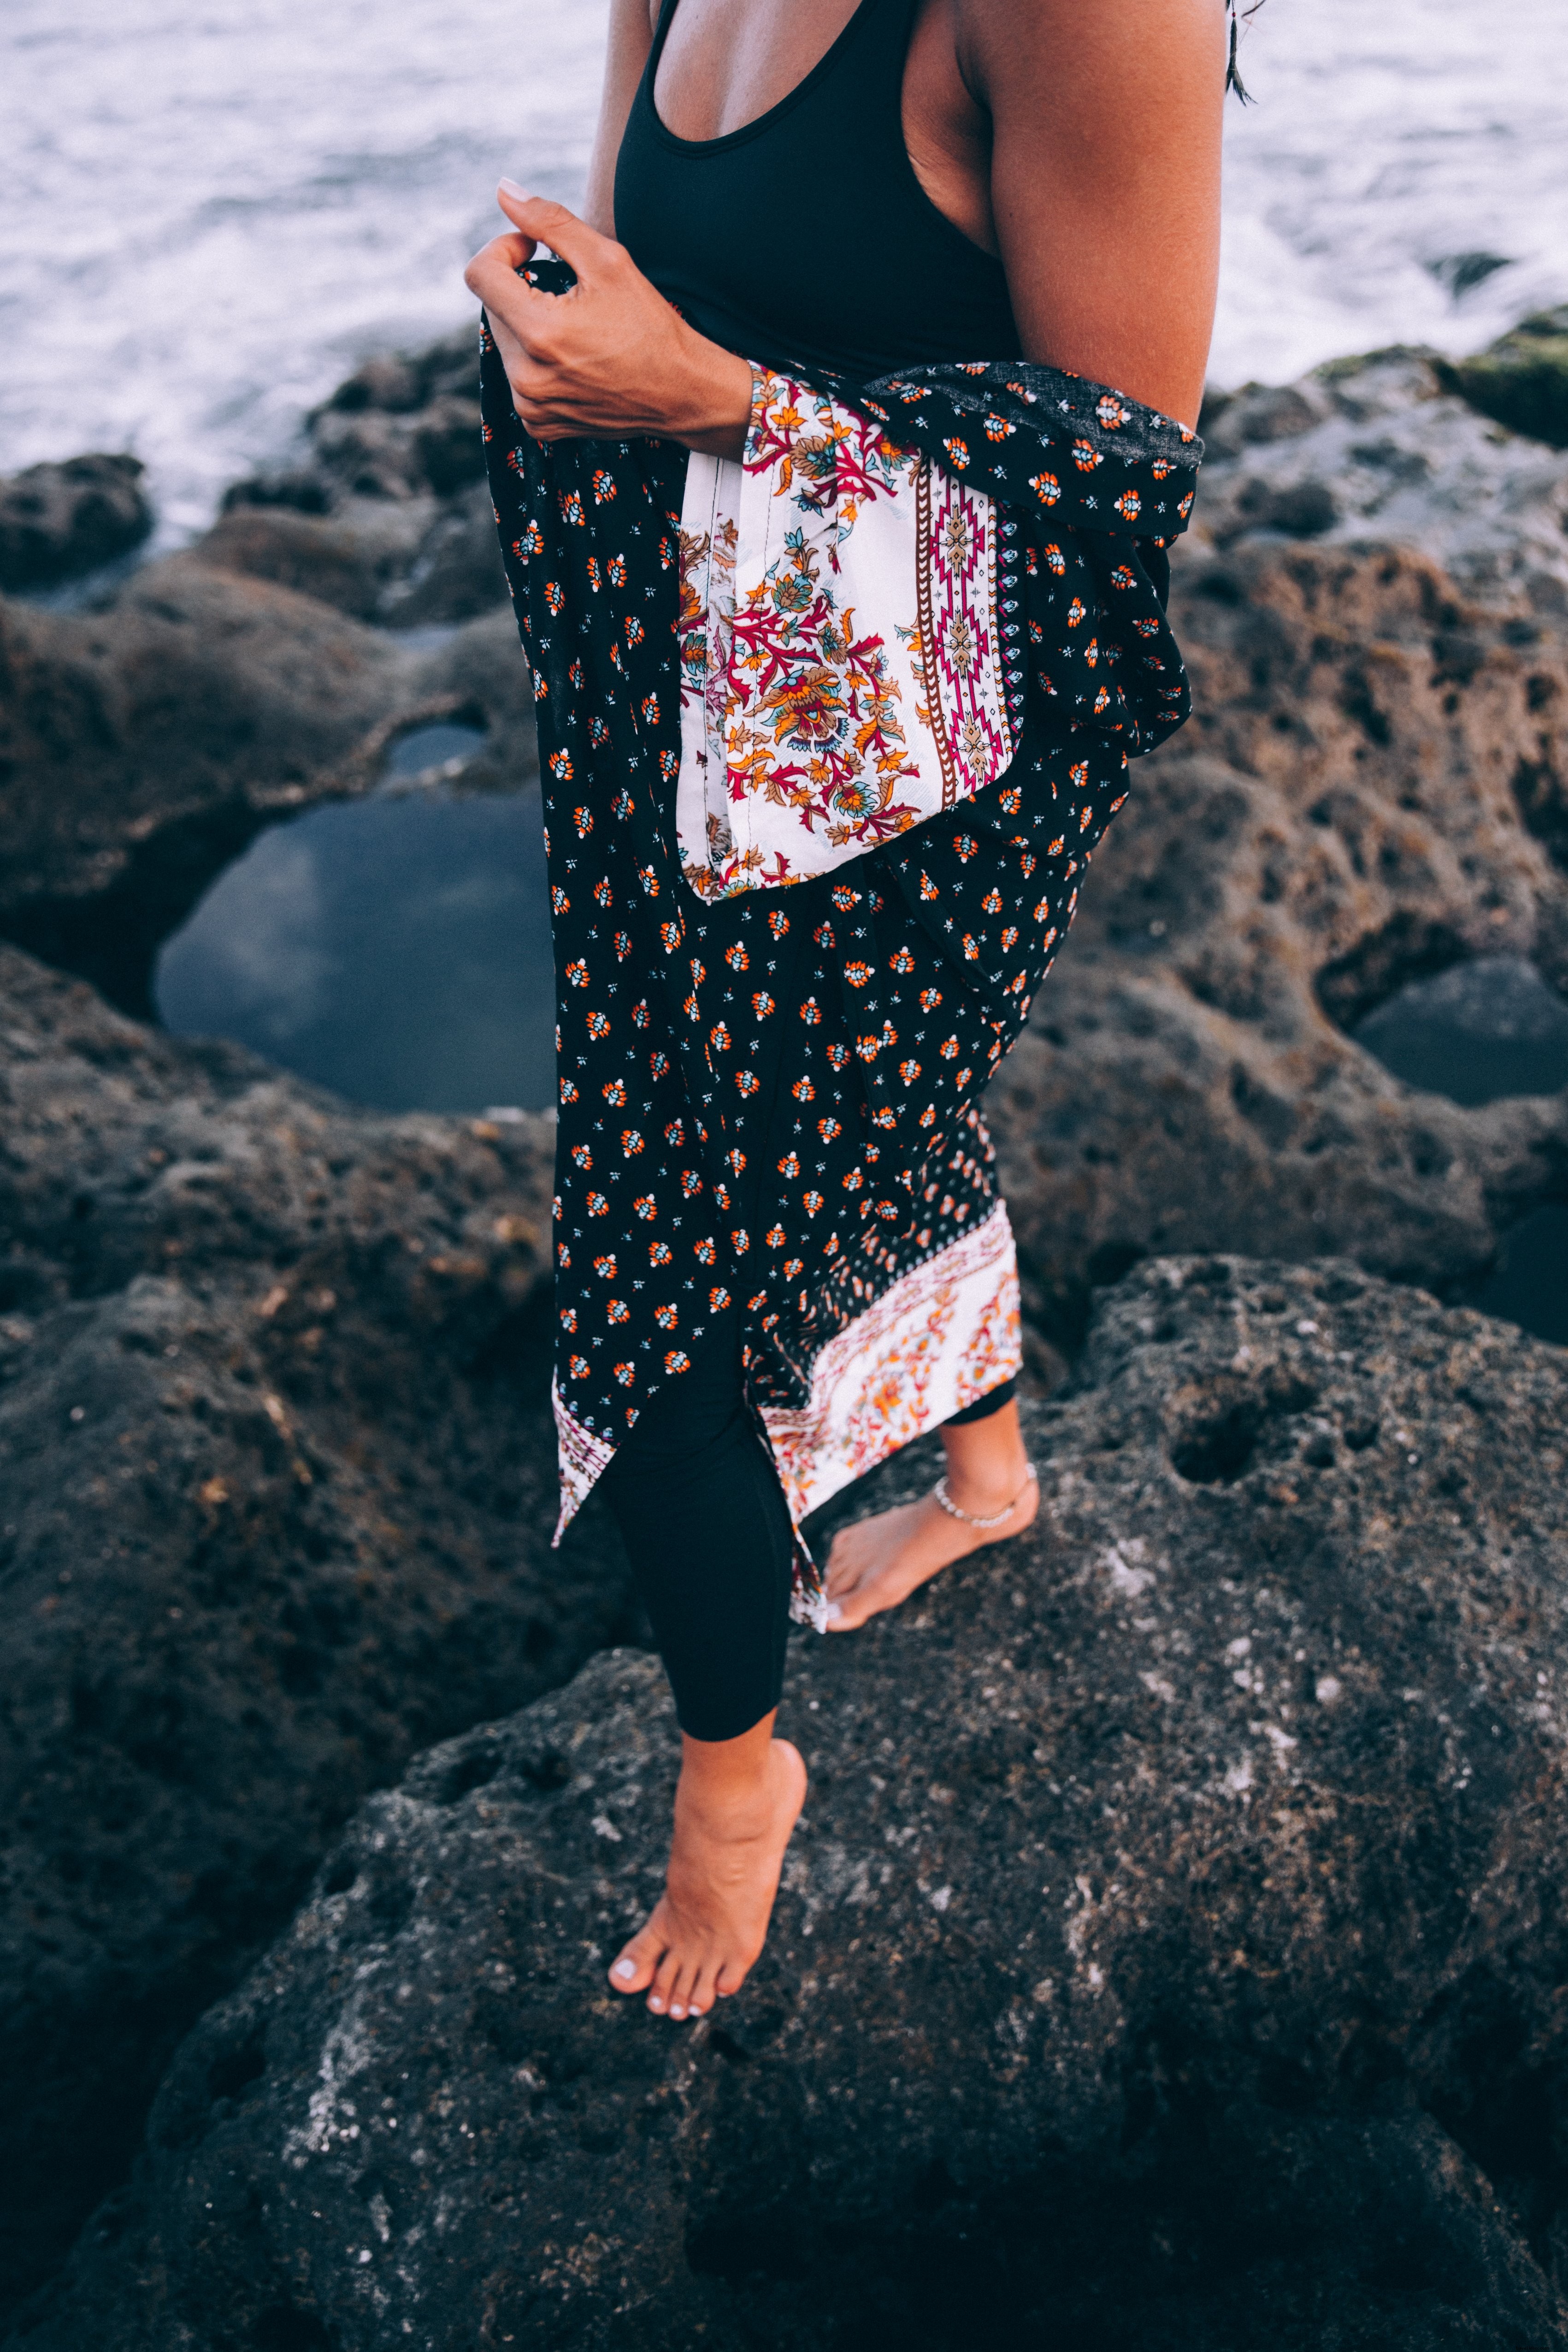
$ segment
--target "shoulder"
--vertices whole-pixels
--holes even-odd
[[[994,113],[1044,102],[1058,123],[1065,117],[1110,122],[1164,103],[1179,102],[1190,85],[1208,85],[1218,56],[1222,77],[1226,0],[1099,0],[1088,8],[1079,0],[952,0],[956,53],[966,82]]]

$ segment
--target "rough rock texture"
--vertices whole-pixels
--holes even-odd
[[[1419,549],[1449,570],[1466,593],[1514,611],[1568,612],[1568,543],[1561,528],[1568,504],[1568,462],[1556,451],[1488,419],[1457,394],[1455,371],[1436,353],[1397,349],[1327,364],[1289,387],[1249,386],[1235,395],[1210,397],[1203,420],[1206,457],[1194,519],[1194,538],[1225,547],[1243,534],[1267,530],[1289,538],[1354,541],[1373,538]]]
[[[508,593],[496,539],[493,508],[487,487],[480,485],[442,499],[418,493],[397,501],[344,495],[335,499],[329,513],[301,512],[282,504],[233,504],[199,544],[203,560],[217,567],[269,580],[313,596],[357,618],[401,629],[458,623],[505,604]]]
[[[229,493],[223,518],[203,544],[207,560],[312,593],[361,618],[400,627],[463,621],[507,602],[484,467],[478,392],[477,326],[468,326],[416,353],[379,355],[356,371],[308,421],[309,461],[289,472],[240,483]]]
[[[376,355],[348,378],[309,422],[317,463],[350,488],[362,494],[396,497],[425,486],[441,495],[483,479],[484,464],[478,392],[478,319],[416,353]]]
[[[440,1748],[362,1811],[286,1937],[184,2043],[159,2095],[136,2185],[104,2209],[16,2340],[33,2352],[458,2347],[943,2347],[1083,2341],[1110,2352],[1557,2347],[1568,2342],[1564,1864],[1568,1358],[1342,1266],[1165,1261],[1138,1269],[1102,1304],[1075,1394],[1028,1412],[1045,1500],[1038,1534],[967,1564],[854,1640],[800,1641],[785,1706],[813,1776],[767,1952],[745,1992],[697,2029],[675,2029],[605,1991],[601,1969],[658,1885],[677,1743],[654,1662],[617,1654],[521,1715]],[[885,1497],[931,1472],[908,1459],[882,1481]]]
[[[532,772],[534,756],[525,666],[517,658],[510,613],[500,613],[432,650],[416,650],[348,619],[314,597],[215,569],[195,551],[145,566],[106,610],[81,616],[0,604],[0,935],[89,979],[127,1012],[146,1013],[154,952],[217,873],[271,817],[373,786],[390,740],[423,719],[459,715],[489,726],[490,782],[514,785]]]
[[[1345,1034],[1405,982],[1476,955],[1520,955],[1568,997],[1568,664],[1562,637],[1540,623],[1468,603],[1431,562],[1413,551],[1253,539],[1219,556],[1197,548],[1178,571],[1173,609],[1194,677],[1194,719],[1172,745],[1133,767],[1131,794],[1090,873],[1072,937],[986,1101],[1037,1325],[1071,1351],[1091,1280],[1109,1280],[1141,1254],[1226,1246],[1300,1257],[1342,1251],[1379,1272],[1447,1289],[1486,1268],[1501,1232],[1542,1201],[1568,1199],[1568,1096],[1508,1098],[1474,1109],[1405,1087]]]
[[[1529,316],[1483,352],[1452,364],[1451,376],[1465,398],[1479,410],[1514,430],[1561,448],[1568,446],[1568,305]]]
[[[287,1918],[331,1832],[366,1790],[395,1775],[413,1748],[548,1689],[630,1624],[619,1542],[596,1517],[561,1554],[550,1551],[556,1476],[547,1390],[550,1129],[355,1115],[232,1048],[176,1045],[111,1014],[88,990],[0,949],[0,1579],[6,1629],[0,1672],[0,2275],[13,2293],[59,2260],[82,2214],[123,2170],[152,2092],[178,2035]]]
[[[140,485],[144,467],[127,454],[89,454],[64,461],[37,464],[0,481],[0,589],[6,592],[50,584],[86,572],[134,548],[150,533],[153,512]]]

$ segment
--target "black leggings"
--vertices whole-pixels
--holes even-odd
[[[725,1740],[746,1732],[778,1705],[782,1691],[792,1583],[793,1534],[783,1488],[742,1395],[738,1328],[731,1328],[698,1356],[690,1371],[657,1394],[618,1447],[604,1480],[672,1689],[680,1727],[700,1741]],[[950,1425],[983,1419],[1009,1402],[1016,1384],[1009,1379],[952,1418]]]

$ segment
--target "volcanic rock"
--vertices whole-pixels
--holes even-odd
[[[1468,601],[1431,562],[1410,551],[1251,540],[1220,556],[1198,548],[1178,571],[1172,609],[1194,678],[1194,717],[1172,743],[1131,768],[1130,797],[1094,862],[1071,938],[985,1100],[1037,1327],[1071,1353],[1089,1289],[1144,1254],[1229,1246],[1301,1258],[1343,1252],[1377,1272],[1449,1290],[1483,1273],[1503,1231],[1542,1202],[1568,1200],[1568,1096],[1502,1098],[1473,1108],[1402,1085],[1348,1034],[1408,982],[1473,959],[1521,958],[1568,1000],[1568,664],[1562,637],[1541,623]]]
[[[369,495],[399,496],[424,486],[442,496],[484,478],[484,462],[478,394],[478,328],[477,320],[413,354],[377,355],[344,382],[309,422],[318,461],[352,489]]]
[[[228,493],[224,515],[201,548],[205,560],[321,597],[356,617],[402,628],[458,623],[507,603],[484,465],[478,390],[478,330],[470,325],[416,353],[375,356],[356,371],[307,422],[310,457],[305,466],[238,483]]]
[[[153,512],[140,485],[144,467],[139,459],[125,454],[89,454],[64,461],[37,464],[0,482],[0,592],[48,585],[93,570],[140,544],[153,528]]]
[[[784,2352],[1085,2341],[1110,2352],[1563,2347],[1568,2340],[1568,2211],[1556,2136],[1568,2095],[1564,1982],[1568,1358],[1504,1328],[1332,1264],[1306,1270],[1221,1259],[1148,1264],[1101,1301],[1074,1392],[1025,1414],[1043,1486],[1037,1530],[966,1563],[852,1640],[800,1639],[784,1706],[812,1776],[766,1954],[742,1993],[698,2027],[674,2027],[606,1990],[604,1967],[659,1886],[678,1742],[656,1663],[617,1653],[521,1714],[438,1748],[361,1811],[285,1937],[184,2042],[158,2096],[135,2185],[104,2208],[15,2341],[31,2352],[229,2352],[279,2345],[453,2352],[486,2345],[659,2352],[701,2344]],[[932,1467],[918,1450],[881,1475],[878,1501],[915,1491]]]
[[[320,599],[357,618],[397,628],[458,624],[507,603],[489,492],[482,483],[442,500],[419,493],[396,501],[349,495],[336,499],[330,513],[301,511],[285,503],[235,502],[198,545],[203,561],[223,569],[268,579]]]
[[[1502,405],[1482,415],[1466,370],[1494,370],[1485,380],[1511,383],[1525,365],[1562,373],[1557,342],[1521,331],[1519,368],[1490,357],[1453,367],[1435,352],[1400,348],[1327,363],[1292,385],[1209,395],[1202,420],[1206,453],[1192,535],[1194,543],[1224,548],[1258,531],[1349,544],[1375,540],[1422,551],[1447,571],[1464,595],[1510,612],[1568,613],[1568,546],[1561,525],[1568,506],[1568,460],[1543,443],[1563,437],[1545,431],[1546,408],[1530,424],[1521,394],[1501,424]]]
[[[125,2168],[152,2092],[178,2035],[287,1918],[334,1829],[368,1789],[396,1776],[412,1749],[546,1690],[630,1623],[619,1541],[595,1517],[563,1554],[550,1551],[556,1481],[548,1388],[551,1129],[542,1120],[498,1125],[356,1114],[230,1047],[180,1045],[113,1015],[88,989],[0,949],[0,1563],[7,1614],[0,1706],[0,2273],[13,2294],[60,2259],[82,2215]]]
[[[0,604],[0,935],[91,981],[126,1012],[147,1014],[154,953],[215,876],[268,821],[323,799],[350,796],[374,786],[392,739],[424,719],[461,716],[490,730],[487,768],[492,782],[513,788],[534,772],[526,674],[508,612],[476,624],[481,658],[462,634],[433,650],[409,648],[286,586],[228,575],[195,551],[143,567],[107,609],[79,616]]]

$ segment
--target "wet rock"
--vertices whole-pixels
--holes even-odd
[[[283,584],[231,576],[196,551],[153,563],[137,572],[108,609],[82,616],[0,605],[0,936],[85,976],[126,1011],[146,1014],[154,954],[216,874],[268,820],[326,798],[349,796],[374,784],[387,742],[418,720],[464,714],[490,728],[493,780],[516,784],[533,772],[524,668],[515,655],[477,665],[458,637],[433,650],[407,648]],[[487,649],[499,638],[489,621],[476,625]],[[468,683],[455,695],[447,681],[459,667]]]
[[[1204,411],[1206,458],[1194,523],[1194,541],[1224,550],[1264,530],[1340,542],[1388,541],[1420,550],[1444,567],[1465,596],[1503,609],[1559,618],[1568,612],[1568,545],[1560,524],[1568,505],[1568,463],[1510,415],[1511,433],[1460,394],[1458,373],[1435,352],[1397,349],[1326,364],[1290,387],[1249,387],[1231,396],[1211,394]],[[1542,371],[1556,365],[1547,337],[1530,342]]]
[[[91,571],[140,544],[153,528],[153,510],[140,485],[144,467],[127,454],[89,454],[59,462],[41,463],[0,481],[0,592],[46,586]]]
[[[1568,1200],[1568,1096],[1506,1097],[1476,1108],[1403,1086],[1349,1034],[1408,982],[1483,958],[1526,959],[1554,1001],[1568,1001],[1568,669],[1559,636],[1466,601],[1436,566],[1411,551],[1253,542],[1179,567],[1173,609],[1194,678],[1194,719],[1169,747],[1132,768],[1131,794],[1093,866],[1070,941],[985,1100],[1037,1328],[1071,1350],[1089,1290],[1147,1252],[1233,1246],[1305,1258],[1342,1251],[1377,1271],[1444,1290],[1482,1275],[1507,1228],[1544,1202]]]
[[[482,483],[444,500],[424,492],[395,501],[356,497],[339,498],[329,512],[306,512],[286,503],[236,502],[199,544],[203,561],[226,570],[273,580],[363,620],[395,628],[453,625],[496,609],[508,600],[489,490]]]
[[[354,373],[309,420],[310,464],[238,484],[228,494],[224,516],[202,545],[206,560],[317,595],[358,617],[399,628],[458,623],[501,606],[508,600],[484,470],[478,394],[477,331],[469,326],[416,353],[378,355]]]
[[[1199,425],[1205,440],[1205,462],[1209,466],[1238,456],[1245,447],[1298,437],[1320,423],[1331,412],[1310,378],[1309,388],[1249,384],[1236,394],[1209,394]]]
[[[1379,1004],[1355,1033],[1358,1041],[1408,1083],[1445,1092],[1457,1101],[1481,1104],[1505,1095],[1557,1092],[1568,1087],[1568,999],[1548,987],[1531,963],[1517,956],[1481,956],[1449,965],[1431,977],[1415,979]]]
[[[1451,363],[1445,372],[1469,404],[1516,432],[1561,448],[1568,446],[1568,305],[1527,317],[1482,353]]]
[[[1251,477],[1237,487],[1235,504],[1236,517],[1247,530],[1270,530],[1289,538],[1302,539],[1321,536],[1331,529],[1338,516],[1338,506],[1331,488],[1323,482],[1310,478],[1281,486]]]
[[[554,1554],[555,1455],[548,1400],[550,1128],[357,1115],[227,1046],[183,1046],[112,1015],[88,990],[0,949],[0,1575],[6,1601],[0,1707],[0,2279],[12,2294],[58,2262],[83,2212],[122,2171],[173,2042],[288,1916],[334,1828],[367,1790],[395,1776],[412,1749],[550,1688],[628,1625],[623,1556],[602,1522]]]
[[[202,561],[220,570],[271,581],[296,593],[313,597],[363,622],[375,622],[385,593],[406,579],[436,520],[437,504],[430,497],[397,502],[361,499],[341,501],[331,513],[322,509],[307,511],[289,502],[235,501],[199,543]]]
[[[5,736],[0,778],[0,828],[6,852],[0,890],[0,930],[52,961],[84,971],[122,1001],[136,1003],[135,979],[145,988],[151,945],[176,922],[207,877],[243,845],[268,812],[303,804],[328,771],[346,758],[402,699],[399,656],[386,643],[314,602],[258,581],[237,581],[185,554],[143,568],[105,613],[53,614],[15,605],[0,609],[0,677]]]
[[[1511,266],[1511,258],[1483,248],[1469,248],[1429,261],[1424,266],[1456,302],[1500,270]]]
[[[366,408],[348,414],[330,407],[312,420],[311,437],[316,456],[324,471],[359,497],[403,499],[426,489],[444,496],[482,478],[484,465],[479,401],[474,393],[441,395],[411,416]]]
[[[181,2048],[159,2095],[135,2189],[103,2210],[19,2341],[35,2352],[330,2345],[343,2352],[476,2346],[842,2347],[1086,2341],[1107,2348],[1549,2347],[1565,2343],[1563,2181],[1553,2137],[1568,2089],[1563,2016],[1568,1359],[1498,1327],[1331,1265],[1310,1271],[1220,1259],[1140,1267],[1101,1306],[1074,1393],[1026,1415],[1044,1485],[1039,1532],[969,1563],[851,1641],[803,1637],[793,1653],[785,1717],[813,1774],[766,1954],[743,1993],[697,2029],[674,2029],[606,1992],[603,1967],[658,1886],[678,1744],[654,1661],[613,1654],[524,1712],[436,1749],[361,1811],[283,1940]],[[880,1500],[917,1488],[932,1468],[918,1453],[881,1476]]]

